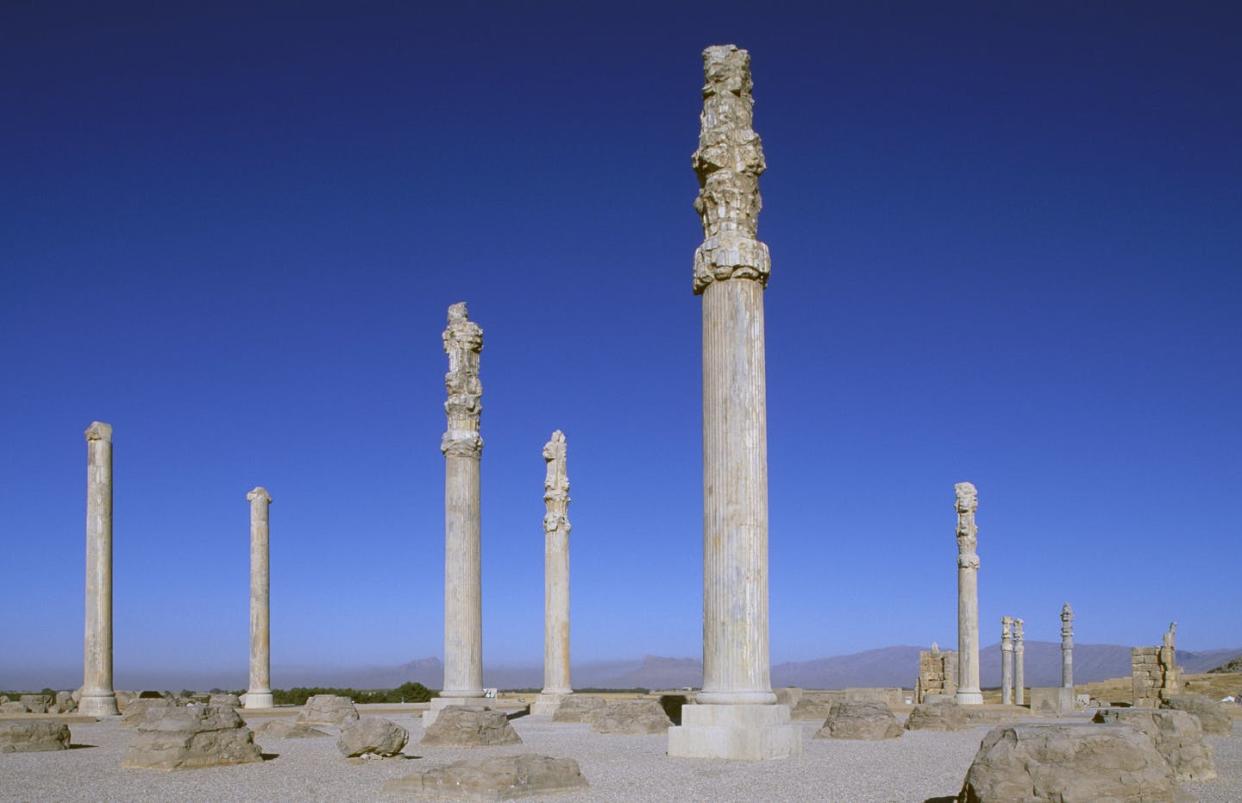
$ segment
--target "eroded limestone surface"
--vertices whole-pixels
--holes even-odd
[[[404,778],[388,781],[382,789],[386,794],[424,799],[504,800],[545,795],[586,788],[588,783],[575,760],[530,754],[522,754],[459,761],[449,765],[430,769]]]

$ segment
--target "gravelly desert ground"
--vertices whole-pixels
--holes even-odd
[[[336,750],[334,738],[259,741],[271,758],[263,764],[171,772],[120,769],[120,762],[130,731],[118,721],[71,725],[74,743],[83,747],[65,752],[0,755],[0,799],[27,801],[336,801],[381,799],[383,781],[464,757],[526,752],[576,758],[592,787],[588,795],[556,795],[551,801],[692,801],[918,801],[954,795],[988,726],[981,726],[957,733],[906,732],[900,739],[877,743],[811,739],[818,723],[804,722],[805,752],[799,759],[761,763],[741,763],[667,758],[665,736],[615,736],[594,734],[589,727],[523,718],[513,721],[525,744],[469,750],[419,747],[422,728],[415,714],[384,714],[412,732],[405,758],[361,762],[345,760]],[[1215,750],[1220,780],[1184,788],[1201,801],[1242,801],[1242,722],[1235,722],[1233,736],[1208,738]]]

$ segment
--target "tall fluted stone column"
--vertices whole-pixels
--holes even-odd
[[[542,449],[546,467],[544,500],[546,509],[543,525],[545,533],[545,612],[544,689],[531,707],[531,715],[552,715],[565,697],[572,693],[570,677],[569,554],[569,538],[571,527],[568,517],[569,495],[569,481],[567,475],[567,446],[564,434],[557,429]]]
[[[983,700],[979,680],[979,643],[978,572],[980,564],[977,548],[977,530],[975,518],[978,502],[976,487],[968,481],[955,484],[957,518],[958,574],[958,688],[954,699],[960,704],[982,704]]]
[[[1019,618],[1014,620],[1014,651],[1015,661],[1014,684],[1014,703],[1020,706],[1025,704],[1024,673],[1024,637],[1023,633],[1024,621]]]
[[[482,329],[469,319],[466,303],[461,302],[449,306],[447,327],[443,333],[443,345],[449,360],[449,369],[445,376],[447,427],[440,446],[446,461],[445,507],[444,670],[443,689],[424,715],[425,724],[430,725],[445,706],[475,704],[483,697],[482,667],[480,532],[480,462],[483,443],[479,433],[482,388],[479,376],[479,367],[483,338]]]
[[[274,704],[270,681],[270,548],[269,509],[271,498],[265,487],[256,487],[246,494],[250,507],[250,640],[249,685],[243,706],[248,709],[271,708]]]
[[[1063,605],[1060,616],[1061,622],[1061,649],[1062,661],[1061,684],[1062,688],[1072,689],[1074,685],[1073,680],[1073,661],[1072,657],[1073,649],[1073,612],[1068,602]]]
[[[703,54],[705,77],[699,146],[691,159],[701,187],[695,205],[704,229],[704,240],[695,253],[693,290],[703,296],[703,448],[704,504],[703,688],[695,705],[683,708],[681,726],[669,729],[669,756],[757,759],[787,757],[801,752],[800,730],[791,724],[788,706],[777,706],[770,685],[768,614],[768,524],[764,317],[763,296],[771,265],[767,246],[757,239],[757,218],[762,204],[757,181],[766,168],[760,139],[752,127],[753,100],[748,52],[731,45],[708,47]]]
[[[79,712],[91,716],[106,716],[119,714],[113,684],[112,549],[112,515],[113,497],[112,474],[112,428],[109,424],[95,421],[85,430],[88,458],[87,482],[84,663],[84,677]]]
[[[1002,666],[1002,704],[1008,705],[1013,703],[1014,671],[1014,646],[1012,634],[1013,618],[1005,615],[1001,620],[1002,626],[1001,646]]]

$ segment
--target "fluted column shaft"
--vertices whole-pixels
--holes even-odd
[[[958,687],[954,700],[962,704],[981,704],[983,700],[980,688],[979,649],[978,573],[980,562],[977,552],[977,531],[975,516],[978,504],[977,490],[970,482],[963,482],[955,485],[957,515],[958,573]]]
[[[246,495],[250,505],[250,621],[249,685],[244,705],[246,709],[269,708],[274,705],[270,682],[270,544],[269,511],[271,497],[263,487],[256,487]]]
[[[84,661],[84,679],[79,711],[85,715],[104,716],[118,714],[113,684],[112,538],[112,427],[106,423],[93,422],[85,432],[88,456],[87,487]]]
[[[1014,701],[1016,705],[1025,705],[1024,678],[1024,646],[1023,619],[1015,619],[1014,642],[1015,667],[1014,678]]]
[[[450,454],[446,455],[445,513],[446,519],[445,560],[445,637],[444,689],[440,695],[447,697],[483,697],[482,665],[480,523],[480,458]]]
[[[745,277],[713,282],[703,291],[704,621],[704,686],[697,699],[703,703],[767,703],[776,701],[769,682],[768,527],[764,308],[762,283]]]
[[[1001,644],[1002,666],[1002,703],[1008,705],[1013,703],[1014,671],[1014,646],[1011,633],[1012,621],[1011,617],[1003,617],[1002,622],[1002,637]]]
[[[1068,603],[1063,606],[1061,617],[1062,624],[1061,633],[1062,675],[1062,688],[1073,688],[1073,663],[1072,659],[1073,645],[1073,633],[1072,628],[1073,612]]]
[[[570,679],[570,658],[569,563],[569,541],[567,529],[557,528],[546,533],[545,544],[545,609],[544,694],[567,694],[572,691]]]

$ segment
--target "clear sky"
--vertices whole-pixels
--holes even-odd
[[[1002,613],[1024,617],[1029,640],[1056,640],[1060,603],[1074,603],[1079,641],[1154,645],[1172,618],[1186,649],[1241,646],[1242,462],[1242,14],[1222,3],[861,3],[811,10],[781,3],[631,4],[177,3],[10,2],[0,6],[0,418],[7,427],[0,455],[0,667],[80,663],[83,609],[84,428],[95,418],[115,426],[115,646],[119,685],[126,665],[245,669],[248,640],[248,489],[259,483],[271,490],[273,663],[339,665],[396,663],[442,652],[444,318],[447,305],[463,299],[484,330],[483,492],[484,663],[538,663],[543,653],[542,445],[554,428],[567,432],[572,493],[572,611],[574,660],[701,652],[700,300],[691,293],[692,254],[702,235],[692,205],[703,46],[731,41],[752,51],[757,127],[768,153],[760,231],[774,258],[767,302],[772,660],[802,660],[890,644],[955,643],[954,482],[977,484],[983,642],[996,640]]]

